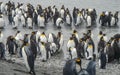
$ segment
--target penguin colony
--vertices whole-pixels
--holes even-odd
[[[84,58],[88,60],[92,59],[93,58],[93,54],[95,54],[95,47],[94,42],[92,38],[93,37],[93,33],[89,30],[85,33],[84,33],[82,38],[79,38],[79,36],[76,30],[73,30],[72,34],[67,43],[67,49],[66,53],[64,52],[62,48],[64,44],[64,37],[62,32],[58,32],[58,34],[56,35],[52,33],[50,33],[47,35],[43,32],[38,31],[34,31],[30,34],[26,34],[22,35],[20,31],[16,31],[18,32],[14,35],[9,36],[6,41],[7,41],[6,46],[10,55],[16,55],[19,57],[23,57],[24,61],[29,73],[31,73],[34,75],[35,75],[34,67],[34,63],[36,59],[37,55],[40,55],[40,60],[43,62],[47,62],[48,58],[49,59],[56,54],[57,54],[62,51],[65,54],[63,55],[67,54],[70,56],[64,57],[67,59]],[[26,28],[32,29],[35,26],[42,28],[44,28],[47,26],[48,22],[52,21],[54,25],[58,28],[61,28],[62,24],[64,24],[71,27],[73,23],[74,27],[78,27],[81,25],[86,24],[87,29],[93,25],[96,25],[97,14],[95,9],[84,9],[80,10],[77,8],[76,7],[73,9],[72,16],[68,8],[65,9],[64,5],[61,7],[60,12],[54,5],[53,7],[49,6],[48,8],[43,9],[41,5],[38,5],[35,9],[31,4],[27,4],[25,10],[22,3],[15,6],[14,2],[10,2],[10,1],[7,3],[0,2],[0,27],[3,28],[5,27],[5,23],[4,16],[6,15],[8,16],[9,24],[11,24],[14,30],[19,28],[19,25],[21,25]],[[108,63],[113,61],[116,59],[119,63],[120,53],[120,34],[115,34],[112,38],[108,40],[105,34],[101,31],[100,32],[98,37],[98,41],[99,40],[97,49],[99,62],[99,67],[103,69],[107,68],[106,67],[106,63],[108,62]],[[102,12],[99,19],[99,23],[101,23],[101,26],[109,26],[107,27],[117,26],[118,20],[118,12],[115,12],[115,14],[113,14],[110,12],[104,11],[106,12]],[[2,32],[0,32],[0,57],[1,59],[5,59],[5,46],[2,42],[3,36]]]
[[[34,27],[45,28],[48,24],[49,22],[53,22],[54,26],[58,28],[61,28],[63,24],[70,27],[73,25],[76,27],[78,27],[82,25],[86,25],[84,26],[88,28],[95,26],[97,23],[96,21],[98,17],[97,12],[95,9],[79,9],[75,7],[74,8],[72,12],[71,13],[67,7],[66,9],[64,5],[62,5],[60,9],[56,9],[58,8],[54,5],[53,7],[51,6],[46,7],[48,8],[42,8],[42,6],[38,4],[37,7],[35,7],[29,3],[26,5],[23,4],[18,2],[16,6],[14,2],[10,2],[10,1],[6,3],[2,2],[0,2],[0,22],[1,26],[0,27],[3,28],[5,27],[5,23],[4,16],[6,15],[8,16],[9,24],[12,25],[13,29],[17,29],[21,25],[26,28],[32,29]],[[117,26],[118,20],[119,22],[118,16],[119,12],[117,11],[114,13],[113,13],[110,11],[103,11],[100,15],[99,19],[99,23],[102,25],[100,26],[111,27]]]

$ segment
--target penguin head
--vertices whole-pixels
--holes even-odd
[[[80,67],[82,62],[80,58],[76,58],[75,60],[78,65],[79,65]]]

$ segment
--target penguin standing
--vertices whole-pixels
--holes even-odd
[[[81,68],[81,62],[82,62],[79,58],[75,58],[77,59],[68,60],[65,65],[63,69],[63,75],[79,75],[76,68],[76,64],[78,64]]]
[[[45,19],[43,15],[39,15],[38,18],[38,26],[42,28],[46,27],[45,26]]]
[[[36,40],[36,36],[35,32],[32,32],[31,36],[30,37],[30,46],[33,53],[35,60],[37,56],[37,45]]]
[[[30,48],[28,43],[26,43],[22,48],[22,54],[24,61],[29,73],[33,73],[31,74],[36,75],[34,69],[34,57],[32,52]]]
[[[93,54],[93,46],[90,42],[90,44],[88,44],[86,51],[86,58],[88,59],[92,59],[93,57],[92,58]]]
[[[21,23],[23,27],[26,27],[24,14],[22,14],[21,17]]]
[[[47,53],[46,49],[45,44],[44,42],[41,42],[40,47],[41,54],[41,58],[43,62],[47,61]]]
[[[48,43],[47,42],[47,38],[45,34],[45,32],[43,32],[40,36],[40,42]]]
[[[18,15],[15,15],[13,19],[14,20],[14,24],[13,28],[16,29],[18,27],[19,23]]]
[[[111,26],[115,26],[115,19],[112,13],[111,16],[111,23],[110,21],[111,25]]]
[[[91,16],[88,14],[86,19],[87,23],[87,27],[91,27],[91,21],[92,23],[91,18]]]
[[[78,11],[76,24],[75,25],[77,26],[81,24],[82,22],[82,16],[81,18],[82,15],[80,11]]]
[[[29,29],[32,29],[32,18],[28,17],[27,20],[27,24]]]
[[[56,22],[56,26],[59,28],[61,28],[61,23],[62,25],[63,21],[61,17],[57,18]]]
[[[94,54],[93,53],[93,58],[88,64],[86,69],[89,74],[90,75],[96,75],[96,61],[95,63],[96,59],[96,55]]]

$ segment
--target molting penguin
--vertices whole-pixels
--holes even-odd
[[[32,52],[30,48],[28,43],[26,43],[22,48],[22,55],[26,66],[29,72],[29,73],[33,73],[33,75],[36,75],[34,69],[34,57]]]

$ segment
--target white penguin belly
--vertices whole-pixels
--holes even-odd
[[[87,18],[87,26],[91,26],[91,17],[89,15]]]

